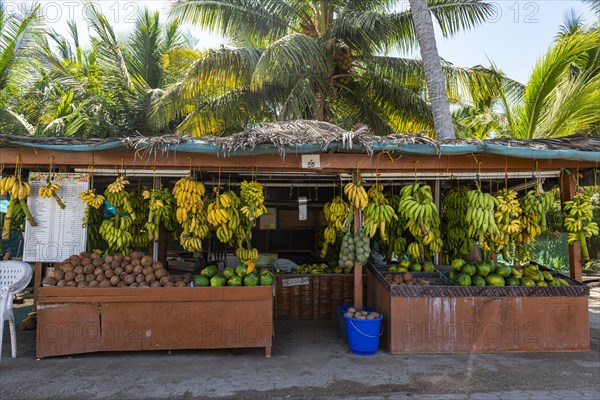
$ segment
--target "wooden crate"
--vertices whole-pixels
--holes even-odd
[[[515,295],[514,288],[491,287],[487,288],[445,286],[425,288],[433,295],[416,295],[408,291],[403,295],[403,287],[395,286],[393,292],[377,270],[370,268],[368,272],[368,306],[383,314],[383,332],[380,342],[381,346],[392,354],[433,353],[470,353],[590,351],[590,341],[587,292],[587,287],[517,288],[527,291],[538,291],[533,295],[523,296]],[[546,289],[556,289],[554,295],[544,296]],[[480,289],[489,289],[488,295]]]
[[[38,289],[37,321],[37,358],[102,351],[127,351],[264,347],[266,357],[271,355],[273,328],[273,287],[263,287],[154,288],[67,288],[43,287]]]
[[[275,319],[294,320],[320,320],[337,319],[337,306],[346,305],[353,305],[354,301],[354,280],[352,274],[276,274]],[[366,301],[366,290],[363,290],[364,297]]]

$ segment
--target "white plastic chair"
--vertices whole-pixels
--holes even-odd
[[[14,296],[26,288],[30,281],[32,276],[32,268],[28,263],[15,260],[10,260],[6,261],[0,261],[0,362],[1,360],[3,331],[4,327],[4,320],[8,321],[11,339],[12,358],[16,358],[17,347],[16,342],[16,331],[12,306]]]

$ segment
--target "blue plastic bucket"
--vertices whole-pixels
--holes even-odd
[[[378,349],[379,345],[379,338],[382,332],[381,329],[381,322],[384,316],[371,320],[360,320],[344,316],[347,333],[348,344],[353,354],[364,356],[374,355]]]
[[[345,319],[345,315],[351,306],[343,305],[345,306],[339,306],[337,310],[337,324],[338,334],[345,340],[347,340],[347,332]],[[368,306],[363,306],[362,310],[370,312],[371,310]]]

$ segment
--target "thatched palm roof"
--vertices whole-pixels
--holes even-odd
[[[185,151],[223,155],[251,155],[269,153],[278,153],[283,156],[287,153],[303,153],[319,151],[354,152],[371,154],[381,151],[386,151],[416,155],[428,155],[486,153],[512,155],[518,157],[579,159],[587,161],[600,161],[600,137],[577,136],[529,140],[508,138],[484,140],[464,139],[437,141],[423,135],[405,134],[396,134],[385,136],[378,136],[370,134],[366,126],[360,126],[353,130],[347,131],[335,125],[320,121],[297,120],[291,121],[265,123],[230,136],[211,136],[200,138],[170,135],[162,136],[138,136],[103,139],[0,135],[0,147],[35,147],[69,151],[88,151],[133,149],[154,155],[173,151]]]

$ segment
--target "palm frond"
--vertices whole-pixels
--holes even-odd
[[[164,43],[162,38],[158,12],[151,13],[145,8],[138,16],[132,33],[127,43],[126,60],[129,73],[136,74],[144,79],[149,87],[154,88],[158,87],[162,78],[162,51],[164,47]]]
[[[36,130],[35,126],[28,121],[26,117],[16,112],[9,109],[0,107],[0,131],[5,132],[9,132],[15,135],[31,135],[35,134]]]
[[[553,101],[552,96],[553,92],[564,77],[565,73],[571,63],[583,53],[598,47],[598,28],[590,32],[561,38],[536,64],[532,72],[523,97],[524,107],[520,110],[517,137],[531,138],[536,136],[535,130],[549,102]]]
[[[582,0],[583,2],[588,4],[590,8],[596,15],[600,17],[600,0]]]
[[[305,77],[298,79],[296,83],[283,98],[281,101],[281,111],[279,111],[277,119],[283,121],[287,120],[306,119],[311,119],[315,105],[315,93],[311,84],[311,81]]]
[[[304,76],[309,76],[317,78],[328,76],[331,68],[330,61],[324,53],[322,47],[317,40],[309,36],[302,34],[291,34],[278,40],[264,50],[256,66],[252,79],[252,84],[256,86],[262,86],[266,84],[277,86],[289,87],[294,86],[298,79]]]
[[[249,84],[261,54],[260,50],[252,48],[244,49],[237,49],[221,48],[220,50],[203,52],[200,57],[187,70],[184,76],[176,83],[168,87],[164,95],[157,99],[153,104],[150,119],[155,127],[165,127],[171,120],[188,114],[190,103],[204,91],[216,91],[222,94],[230,90]]]
[[[179,18],[184,22],[190,23],[205,29],[217,32],[226,38],[235,33],[242,33],[255,40],[260,40],[264,39],[275,40],[289,33],[290,29],[298,19],[296,11],[284,1],[268,0],[259,1],[253,0],[175,0],[172,4],[170,10],[170,16]]]
[[[488,3],[483,0],[428,0],[427,3],[432,14],[438,23],[444,36],[451,36],[455,34],[475,27],[485,22],[494,12],[494,7],[493,3]]]

